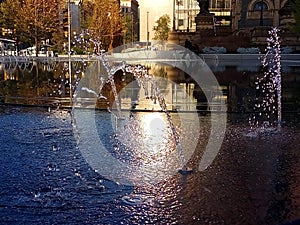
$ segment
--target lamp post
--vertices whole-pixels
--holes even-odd
[[[189,0],[187,0],[187,32],[189,32],[189,26],[190,28],[189,19],[189,4],[190,4]]]
[[[265,1],[261,0],[260,5],[261,5],[260,12],[260,26],[263,26],[263,16],[264,6],[263,8],[264,4],[264,2]]]
[[[37,6],[36,0],[34,2],[34,13],[35,13],[34,17],[34,21],[35,37],[34,35],[35,41],[35,52],[36,50],[35,54],[37,58],[38,56],[39,48],[38,43],[39,45],[38,40],[38,31],[37,18],[38,14],[37,9],[38,11]]]
[[[175,0],[173,0],[173,30],[174,32],[176,28],[176,24],[175,21],[176,23],[175,10]]]
[[[147,11],[147,50],[148,50],[149,36],[149,11]]]
[[[68,66],[69,80],[70,96],[70,102],[72,106],[72,94],[73,96],[72,89],[72,76],[71,59],[71,13],[70,4],[70,0],[67,0],[67,4],[68,18]]]

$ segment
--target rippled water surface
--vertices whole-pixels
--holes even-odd
[[[4,107],[0,108],[1,135],[0,140],[0,224],[7,224],[281,224],[300,218],[300,173],[299,169],[300,131],[295,114],[288,119],[279,132],[262,131],[256,136],[246,135],[249,129],[245,119],[229,115],[226,136],[219,154],[212,164],[204,171],[197,171],[197,164],[202,155],[206,134],[210,130],[205,128],[205,123],[210,120],[209,115],[199,117],[205,129],[201,130],[198,146],[189,163],[195,169],[194,173],[186,175],[176,174],[153,185],[139,186],[126,186],[107,180],[94,171],[86,162],[78,148],[72,126],[70,113],[64,110],[58,111],[39,108]]]

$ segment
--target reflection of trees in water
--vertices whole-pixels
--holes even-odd
[[[67,75],[68,69],[68,63],[56,61],[53,59],[48,59],[35,61],[29,57],[23,57],[21,61],[16,61],[14,57],[0,58],[0,96],[14,96],[27,98],[44,97],[53,97],[57,98],[64,97],[69,97],[69,80]],[[226,88],[228,108],[229,111],[240,112],[249,112],[253,111],[254,101],[256,95],[255,78],[257,72],[247,71],[239,71],[240,67],[226,66],[224,71],[220,72],[214,72],[217,79],[222,87]],[[207,100],[203,92],[188,75],[177,69],[166,65],[149,65],[147,66],[149,73],[154,75],[157,79],[157,83],[159,88],[163,94],[169,94],[170,88],[170,82],[174,82],[174,84],[195,84],[191,89],[190,95],[197,99],[198,110],[206,110],[207,104]],[[282,76],[283,94],[283,110],[296,111],[299,109],[300,96],[298,75],[299,73],[299,67],[286,67]],[[97,63],[87,61],[79,60],[77,61],[72,61],[72,67],[73,85],[76,85],[82,76],[92,76],[89,80],[82,79],[81,81],[86,87],[90,87],[98,93],[101,82],[101,77],[99,73],[104,77],[106,73],[105,68],[101,68],[101,72],[96,72],[99,70]],[[129,83],[135,80],[129,73],[124,77],[121,72],[116,75],[116,84],[119,91],[123,90],[128,93],[127,97],[132,95],[132,101],[135,101],[138,95],[139,87],[134,84],[128,86]],[[108,84],[105,91],[105,96],[113,99],[111,89]],[[89,72],[83,73],[88,65]],[[170,94],[176,94],[176,89]],[[88,97],[92,94],[85,93]],[[103,103],[107,108],[107,103]],[[85,85],[84,82],[90,82]],[[114,103],[111,100],[109,104]],[[130,92],[135,91],[136,93]]]
[[[167,69],[169,66],[160,65],[158,64],[151,64],[149,68],[149,73],[153,75],[154,75],[155,78],[157,78],[161,81],[157,83],[159,84],[158,85],[161,90],[166,88],[168,82],[167,81]],[[160,78],[165,78],[163,79],[159,79]]]
[[[53,60],[45,59],[47,60],[34,60],[28,57],[23,57],[21,60],[17,58],[13,62],[13,58],[7,58],[0,63],[1,78],[0,85],[0,96],[26,98],[49,97],[68,97],[69,89],[69,85],[66,72],[69,68],[66,68],[64,63]],[[72,72],[73,76],[79,79],[83,70],[85,69],[85,62],[79,61],[81,62],[72,62]]]

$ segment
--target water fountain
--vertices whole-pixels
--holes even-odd
[[[157,83],[163,96],[183,149],[185,162],[193,166],[194,172],[185,177],[177,172],[182,166],[176,145],[166,114],[162,110],[157,99],[157,105],[149,98],[156,93],[149,81],[145,81],[148,98],[143,87],[138,87],[138,79],[130,80],[130,71],[124,77],[121,69],[115,73],[114,79],[120,102],[121,112],[119,116],[117,104],[111,91],[112,100],[105,108],[109,107],[110,112],[96,108],[98,102],[109,99],[106,91],[108,73],[99,58],[90,60],[77,85],[73,113],[75,124],[71,123],[70,111],[63,109],[57,111],[36,107],[0,106],[1,136],[0,191],[1,195],[0,208],[1,222],[9,224],[39,224],[45,221],[54,224],[176,224],[282,224],[299,218],[299,168],[299,114],[284,114],[284,125],[277,134],[266,132],[254,141],[244,136],[244,130],[248,130],[249,126],[242,113],[229,114],[228,124],[224,141],[221,142],[226,122],[225,113],[213,109],[218,104],[216,95],[211,100],[208,96],[211,112],[205,116],[182,111],[178,108],[170,108],[170,98],[163,88],[177,85],[166,79]],[[109,62],[108,66],[141,71],[151,63],[166,64],[179,68],[191,75],[201,88],[211,87],[209,80],[210,74],[204,62],[189,54],[183,57],[184,51],[178,48],[167,51],[140,51],[123,54],[115,53],[106,53],[105,59]],[[139,89],[138,98],[125,98],[131,87]],[[241,79],[246,81],[243,85],[251,84],[254,73],[249,72]],[[29,80],[37,78],[33,74],[19,73],[20,77]],[[39,77],[46,82],[54,75],[47,72]],[[195,127],[200,126],[200,131],[189,130],[190,124],[194,125],[195,121],[200,121]],[[65,74],[66,68],[61,63],[56,69]],[[217,151],[219,143],[222,143],[221,151],[210,165]],[[300,81],[283,81],[290,85],[295,84],[296,88]],[[56,73],[55,85],[60,82],[59,73]],[[226,82],[234,81],[236,77],[228,76]],[[17,86],[13,86],[10,93],[17,93]],[[151,106],[144,110],[143,100]],[[104,84],[101,95],[99,88],[102,81]],[[76,63],[72,61],[73,71],[76,71]],[[138,104],[132,109],[131,100]],[[74,139],[74,131],[78,132],[78,138]],[[202,146],[195,144],[197,138]],[[225,61],[219,60],[220,66]],[[288,120],[290,115],[294,121]],[[244,60],[244,65],[250,64]]]
[[[255,81],[256,89],[256,94],[254,110],[254,114],[249,119],[251,127],[252,129],[254,126],[266,128],[274,124],[273,119],[277,125],[277,128],[280,128],[282,122],[281,89],[281,55],[279,31],[281,31],[278,28],[274,27],[269,32],[270,37],[267,40],[267,46],[264,54],[261,58],[262,68],[263,72],[262,76],[257,76]],[[262,120],[262,127],[260,123]]]
[[[74,96],[74,104],[73,108],[74,122],[79,139],[79,145],[82,150],[83,155],[87,160],[91,166],[103,176],[121,183],[139,185],[143,185],[148,182],[155,183],[163,179],[163,177],[174,175],[175,170],[183,174],[188,174],[193,171],[187,165],[187,163],[197,145],[197,139],[192,140],[186,137],[182,131],[178,132],[178,127],[174,124],[172,116],[168,109],[165,97],[158,86],[154,77],[148,73],[147,68],[141,64],[146,62],[167,64],[178,67],[190,74],[199,74],[200,70],[202,73],[201,81],[197,76],[197,80],[207,96],[211,96],[211,90],[215,90],[216,96],[208,101],[212,108],[216,105],[214,101],[218,101],[220,108],[223,113],[212,112],[213,121],[211,129],[211,134],[210,141],[207,146],[207,150],[203,157],[198,169],[203,170],[210,164],[217,153],[222,140],[222,135],[224,135],[226,122],[225,102],[220,101],[222,94],[214,77],[209,69],[203,61],[197,56],[182,47],[176,46],[175,51],[174,49],[150,51],[144,50],[131,53],[123,53],[124,48],[122,45],[120,53],[116,50],[110,54],[100,51],[98,55],[98,59],[93,66],[88,69],[85,73],[84,78],[77,87],[77,91]],[[133,75],[134,80],[143,92],[143,96],[152,104],[158,103],[161,112],[164,116],[160,116],[154,119],[152,126],[157,122],[162,127],[166,126],[164,131],[166,136],[161,137],[161,143],[167,142],[165,149],[169,158],[161,158],[154,163],[143,164],[144,168],[136,165],[132,166],[127,165],[128,161],[122,162],[111,155],[111,151],[107,151],[105,147],[98,151],[86,146],[87,142],[81,141],[86,138],[90,143],[94,140],[93,146],[103,146],[101,140],[97,141],[97,133],[89,135],[84,132],[85,129],[89,130],[98,129],[95,119],[95,112],[91,111],[78,110],[79,107],[85,106],[93,109],[99,100],[108,98],[103,93],[104,86],[108,84],[110,86],[114,101],[115,110],[113,110],[110,103],[109,111],[113,118],[115,133],[115,149],[120,152],[130,152],[131,148],[135,149],[141,147],[150,148],[151,144],[147,144],[140,140],[137,141],[141,132],[139,127],[143,119],[132,107],[129,114],[122,112],[119,96],[120,88],[115,84],[116,74],[121,71],[123,71],[118,75],[123,77],[121,81],[125,81],[128,73]],[[198,115],[195,111],[190,117],[190,121],[194,121],[193,128],[194,135],[199,133]],[[185,122],[184,116],[180,110],[176,112],[179,116],[182,125]],[[85,96],[95,99],[87,106]],[[125,141],[126,135],[131,138],[131,143]],[[87,75],[91,75],[96,80],[86,79]],[[187,57],[188,60],[180,58],[180,55]],[[158,111],[148,112],[149,115]],[[189,145],[184,139],[189,139]],[[167,47],[162,44],[161,49]],[[182,146],[182,143],[190,146]],[[125,132],[125,136],[120,133]],[[121,144],[126,142],[127,145]]]
[[[115,82],[115,78],[116,72],[121,70],[123,71],[123,75],[125,78],[126,73],[130,73],[134,75],[134,77],[137,82],[139,87],[143,88],[145,97],[151,101],[155,102],[156,101],[158,102],[162,112],[164,113],[167,119],[167,123],[170,128],[176,148],[180,157],[180,161],[182,168],[180,171],[183,173],[188,173],[193,170],[188,169],[186,165],[186,161],[181,144],[179,140],[179,135],[173,122],[170,114],[167,108],[166,102],[164,97],[151,74],[150,76],[147,70],[144,66],[138,65],[134,66],[126,64],[125,62],[121,62],[120,64],[112,66],[110,64],[106,57],[106,53],[101,52],[98,57],[99,57],[99,61],[104,68],[107,73],[107,76],[100,75],[100,83],[97,88],[97,92],[87,87],[81,87],[81,91],[85,91],[93,94],[99,99],[107,99],[102,92],[104,85],[108,83],[112,89],[113,95],[115,101],[116,109],[116,113],[108,107],[108,110],[112,115],[115,119],[116,125],[117,129],[122,120],[127,120],[123,114],[122,116],[121,103],[119,97],[118,91]],[[133,120],[134,116],[131,114],[129,117],[128,124],[122,126],[126,127],[126,131],[125,129],[119,130],[115,136],[115,141],[119,143],[118,145],[122,145],[121,143],[124,142],[124,137],[122,137],[122,132],[127,132],[126,137],[131,136],[131,143],[125,148],[132,147],[137,147],[135,145],[140,145],[141,143],[137,142],[133,144],[133,139],[138,137],[136,131],[139,124],[138,120]],[[78,91],[73,98],[75,99],[74,108],[78,107],[78,104],[81,104],[81,99],[77,97]],[[151,86],[151,91],[147,90],[149,85]],[[75,124],[78,124],[77,119]],[[122,170],[127,166],[121,166],[124,167]],[[136,126],[132,126],[133,123]]]

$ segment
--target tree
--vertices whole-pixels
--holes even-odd
[[[168,36],[171,29],[170,26],[171,20],[169,16],[169,15],[166,14],[162,16],[156,21],[157,25],[158,26],[154,26],[153,29],[155,31],[154,36],[154,40],[162,40],[160,41],[167,40],[168,38]]]
[[[59,11],[65,2],[62,0],[24,0],[21,4],[21,9],[17,14],[15,22],[19,34],[23,35],[19,38],[23,41],[28,41],[32,45],[33,43],[36,47],[36,55],[38,55],[38,50],[40,45],[43,40],[51,39],[53,34],[59,32],[60,26],[59,15]]]
[[[133,31],[132,32],[132,27],[133,23],[132,16],[129,14],[124,14],[125,26],[123,31],[124,33],[123,39],[123,43],[126,44],[132,42],[132,35],[131,35]]]
[[[6,0],[6,1],[1,3],[0,8],[0,12],[1,16],[0,21],[0,27],[4,28],[10,31],[10,33],[4,35],[8,38],[13,38],[14,36],[13,32],[14,33],[16,28],[15,23],[15,19],[18,12],[20,8],[20,2],[15,0]]]
[[[24,42],[31,46],[35,45],[37,50],[36,52],[38,55],[38,50],[43,41],[50,40],[50,44],[56,44],[56,49],[59,50],[65,40],[63,26],[64,17],[63,14],[67,8],[67,0],[7,0],[1,3],[0,4],[0,26],[9,30],[12,34],[7,38],[13,38],[19,42],[17,43]],[[122,31],[125,25],[124,18],[122,17],[120,5],[118,0],[87,0],[82,1],[81,12],[82,10],[81,24],[82,28],[89,31],[89,35],[94,41],[102,43],[103,47],[112,49],[113,47],[122,43]]]
[[[38,54],[38,50],[40,45],[43,40],[51,39],[54,34],[58,33],[61,28],[59,18],[59,13],[62,8],[66,6],[66,0],[7,0],[1,4],[1,13],[2,17],[1,22],[2,27],[9,29],[13,32],[12,36],[19,42],[26,42],[30,45],[35,45],[37,50],[35,54]]]
[[[123,18],[121,14],[121,10],[119,4],[117,0],[90,0],[92,1],[83,2],[82,9],[82,26],[88,29],[90,33],[92,39],[97,42],[101,42],[103,47],[106,49],[112,49],[115,45],[119,45],[121,42],[122,31],[124,26]]]
[[[124,33],[123,42],[124,44],[134,42],[138,40],[138,36],[136,32],[135,31],[135,27],[136,25],[133,14],[125,13],[124,16],[124,22],[125,24],[124,29]]]

